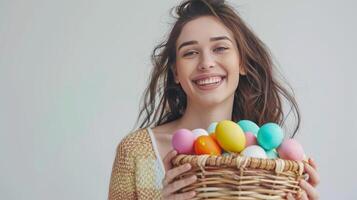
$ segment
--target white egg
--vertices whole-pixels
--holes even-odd
[[[192,134],[193,134],[195,140],[200,136],[205,135],[209,135],[207,131],[204,129],[199,128],[197,129],[192,130]]]
[[[246,147],[241,153],[242,155],[247,157],[262,158],[264,159],[268,157],[267,156],[265,150],[261,147],[257,145],[253,145]]]
[[[278,154],[276,150],[277,149],[271,149],[273,150],[266,151],[266,154],[269,159],[273,159],[278,158]]]

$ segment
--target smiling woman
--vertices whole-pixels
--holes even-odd
[[[192,129],[200,127],[207,127],[213,122],[225,120],[237,121],[243,119],[248,119],[254,121],[259,125],[269,122],[274,122],[282,125],[286,117],[283,111],[282,101],[284,97],[290,104],[297,117],[294,135],[299,127],[300,117],[297,105],[291,94],[278,83],[273,72],[274,67],[269,52],[262,41],[248,28],[233,8],[221,0],[186,0],[176,7],[177,19],[167,39],[155,48],[152,55],[153,69],[139,116],[138,121],[143,117],[139,129],[127,135],[119,144],[110,182],[109,199],[156,199],[160,198],[169,199],[189,199],[195,196],[195,192],[176,193],[182,188],[196,181],[197,177],[193,176],[179,181],[174,181],[175,177],[189,170],[191,166],[187,165],[172,168],[171,159],[176,155],[176,151],[171,151],[171,138],[174,131],[181,128]],[[317,193],[313,186],[318,184],[318,175],[314,169],[308,169],[312,181],[301,186],[305,191],[303,198],[317,199]]]
[[[237,45],[234,41],[234,35],[228,28],[215,17],[211,16],[202,16],[187,23],[183,28],[180,35],[177,40],[176,45],[180,47],[176,50],[176,61],[173,66],[173,70],[176,84],[180,84],[184,92],[191,103],[188,105],[195,104],[196,109],[202,110],[208,107],[227,104],[232,105],[234,98],[234,94],[239,82],[239,73],[245,75],[244,71],[240,64],[239,54]]]

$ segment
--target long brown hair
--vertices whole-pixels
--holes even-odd
[[[269,50],[266,46],[243,21],[232,7],[224,2],[224,0],[186,0],[175,8],[176,20],[171,30],[167,39],[155,47],[152,53],[152,58],[153,67],[150,78],[150,82],[141,100],[141,106],[139,115],[136,122],[136,127],[141,118],[140,128],[145,128],[153,124],[156,126],[176,120],[182,116],[186,108],[187,103],[186,95],[180,85],[175,83],[174,79],[173,70],[176,57],[176,41],[179,36],[184,25],[188,22],[201,16],[214,16],[232,31],[238,47],[241,66],[245,69],[246,75],[240,77],[239,83],[235,93],[232,116],[231,120],[236,121],[243,119],[248,119],[253,121],[260,125],[269,122],[273,122],[283,125],[287,116],[293,111],[296,121],[296,125],[292,136],[294,136],[298,129],[300,124],[300,116],[298,107],[293,95],[278,82],[273,71],[274,67]],[[290,110],[286,115],[283,111],[283,101],[282,97],[290,104]]]

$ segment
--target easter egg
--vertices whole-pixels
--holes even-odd
[[[251,145],[244,149],[241,153],[242,155],[247,157],[262,158],[264,159],[268,157],[267,156],[264,149],[261,147],[257,145]]]
[[[218,123],[219,122],[215,122],[211,123],[207,129],[207,132],[210,134],[214,132],[215,132],[216,127]]]
[[[294,139],[287,139],[285,140],[284,140],[277,150],[280,158],[284,159],[289,160],[301,161],[304,160],[304,152],[303,148],[300,143],[299,143]]]
[[[249,120],[240,120],[238,123],[238,125],[242,128],[244,132],[250,132],[254,133],[254,134],[256,137],[259,129],[259,126],[255,123]]]
[[[215,132],[216,137],[219,144],[225,151],[230,152],[234,152],[238,153],[242,151],[245,147],[246,143],[246,139],[243,131],[239,126],[238,124],[232,121],[226,120],[222,120],[224,121],[219,122],[216,127]]]
[[[284,134],[282,129],[278,124],[274,123],[267,123],[260,127],[257,137],[258,144],[266,150],[270,150],[275,148],[279,146],[281,143],[284,137]]]
[[[249,146],[253,145],[257,145],[257,139],[254,133],[250,132],[245,132],[246,142],[246,147]]]
[[[197,138],[194,144],[194,148],[196,155],[208,154],[211,155],[221,155],[221,149],[217,143],[215,142],[213,138],[207,135],[202,135]]]
[[[223,152],[222,155],[223,156],[230,156],[231,154],[227,152]]]
[[[199,136],[204,135],[208,135],[207,131],[205,129],[201,129],[200,128],[192,130],[192,134],[193,134],[195,141]]]
[[[193,153],[194,143],[194,137],[191,131],[187,129],[180,129],[176,131],[175,131],[172,138],[172,145],[173,147],[178,153],[183,154],[191,154]]]
[[[209,135],[215,140],[215,142],[219,143],[218,142],[216,136],[216,134],[214,132]]]
[[[268,158],[273,159],[278,158],[278,154],[276,150],[277,149],[271,149],[273,150],[266,151],[266,154]]]

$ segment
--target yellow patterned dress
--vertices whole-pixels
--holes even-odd
[[[109,189],[108,199],[111,200],[133,200],[131,199],[146,200],[161,199],[162,180],[165,173],[164,166],[160,157],[155,139],[151,128],[147,128],[143,129],[140,129],[127,135],[119,144],[117,148],[116,155],[113,165]]]

